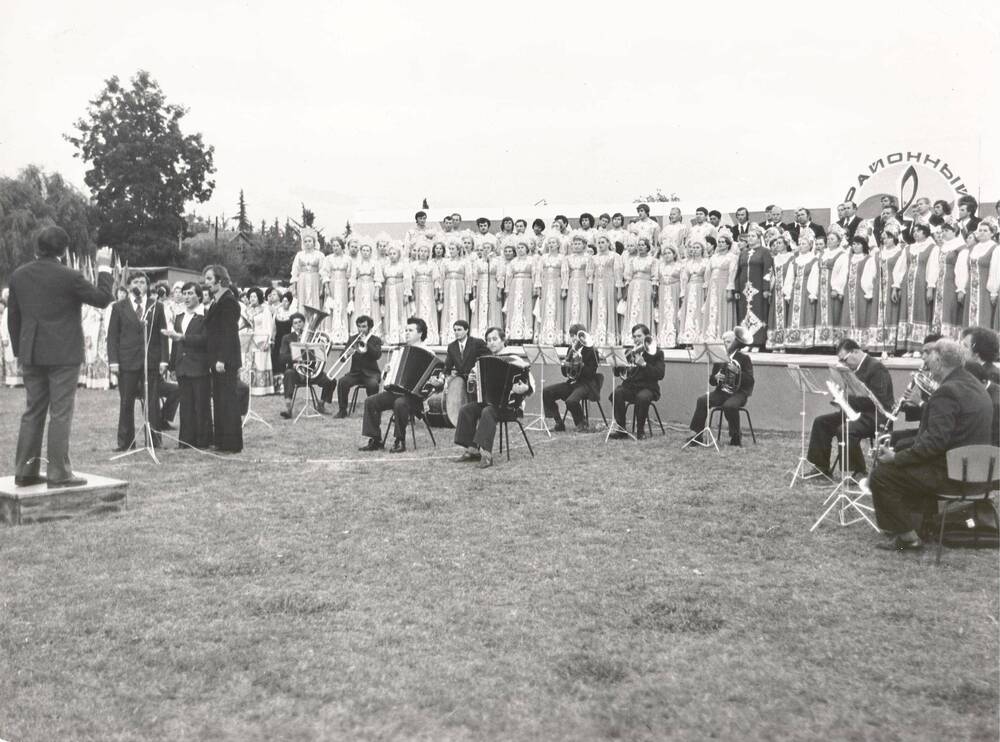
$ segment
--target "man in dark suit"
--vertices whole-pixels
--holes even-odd
[[[609,436],[614,439],[623,439],[628,437],[625,426],[626,409],[628,404],[634,404],[636,438],[642,440],[645,436],[645,427],[650,405],[660,398],[659,385],[665,374],[665,362],[662,350],[657,348],[655,353],[647,353],[643,347],[651,333],[646,325],[638,324],[632,327],[632,337],[636,347],[643,349],[633,354],[633,367],[628,370],[628,375],[609,398],[613,401],[615,422],[618,429]]]
[[[105,247],[97,251],[96,260],[98,285],[94,286],[79,272],[62,265],[59,261],[69,244],[69,237],[61,227],[49,226],[39,233],[36,244],[36,260],[17,269],[10,278],[7,322],[13,353],[21,361],[27,404],[21,419],[15,458],[15,486],[28,486],[48,481],[48,487],[85,485],[85,479],[74,476],[69,455],[69,438],[80,366],[85,361],[81,314],[82,304],[104,308],[113,300],[113,281],[110,270],[111,250]],[[46,477],[40,475],[41,451],[46,415],[49,419]]]
[[[447,346],[443,373],[445,377],[457,375],[466,380],[473,367],[474,369],[477,358],[490,353],[485,340],[469,336],[469,323],[459,318],[453,325],[453,331],[456,339]]]
[[[735,213],[735,223],[729,227],[733,238],[734,242],[747,235],[752,225],[749,219],[749,213],[747,208],[740,206]]]
[[[848,240],[852,239],[862,220],[857,215],[857,205],[852,201],[848,201],[838,205],[838,218],[837,223],[845,232]]]
[[[754,388],[755,382],[752,361],[743,349],[753,343],[754,337],[745,327],[739,326],[733,331],[728,331],[723,334],[723,340],[726,344],[730,359],[738,365],[740,369],[738,386],[732,391],[723,388],[723,383],[727,378],[729,364],[715,363],[710,371],[710,382],[717,387],[708,396],[700,395],[696,400],[696,407],[689,427],[694,434],[688,442],[703,444],[702,432],[705,428],[709,408],[721,408],[726,419],[730,437],[730,446],[741,446],[741,432],[739,409],[745,405]]]
[[[206,312],[203,326],[206,339],[207,360],[209,364],[214,415],[214,446],[217,451],[228,453],[239,453],[243,447],[241,411],[237,388],[239,370],[242,364],[241,350],[239,337],[240,305],[230,288],[231,282],[227,269],[220,265],[209,265],[203,272],[204,287],[213,299]]]
[[[382,342],[380,338],[372,334],[373,319],[363,314],[356,319],[357,333],[349,337],[347,344],[349,348],[361,335],[370,335],[365,342],[365,352],[356,352],[352,355],[350,370],[337,381],[338,407],[337,418],[347,418],[350,390],[356,386],[363,385],[369,398],[379,393],[381,373],[378,365],[382,351]]]
[[[151,444],[155,447],[160,445],[160,400],[158,382],[168,363],[167,338],[162,333],[166,326],[163,306],[148,294],[148,279],[144,273],[133,272],[128,279],[129,294],[126,299],[116,302],[112,307],[108,328],[107,347],[110,372],[118,374],[120,403],[117,434],[117,451],[125,451],[135,445],[135,402],[143,393],[148,401],[146,417],[151,429]]]
[[[978,203],[976,199],[968,194],[959,198],[957,206],[959,214],[958,218],[958,222],[961,232],[961,236],[965,238],[970,234],[975,232],[981,220],[976,214],[978,207]]]
[[[820,225],[812,221],[811,216],[811,211],[803,207],[796,210],[795,222],[788,226],[788,230],[794,242],[797,243],[803,230],[809,229],[817,240],[823,240],[826,236],[826,230]]]
[[[586,328],[581,324],[572,324],[568,330],[572,343],[561,367],[562,374],[566,377],[566,381],[550,384],[543,388],[543,406],[545,415],[554,420],[553,431],[562,432],[566,429],[558,410],[557,401],[564,400],[567,409],[573,417],[574,425],[578,432],[585,432],[587,428],[583,413],[582,400],[596,398],[600,391],[600,381],[597,371],[598,367],[598,358],[593,343],[586,345],[579,338],[580,332],[585,334]]]
[[[286,419],[291,419],[295,389],[306,385],[306,378],[295,367],[291,345],[300,342],[305,324],[305,316],[297,312],[290,315],[291,331],[282,338],[279,354],[279,358],[283,369],[283,386],[286,408],[279,414]],[[326,404],[331,402],[336,382],[328,378],[324,373],[320,373],[317,377],[310,380],[310,386],[320,388],[321,396],[315,410],[321,414],[326,414]],[[306,404],[310,404],[312,400],[306,400]]]
[[[765,211],[767,215],[764,220],[758,224],[765,232],[771,228],[775,228],[782,232],[788,231],[789,225],[782,222],[783,210],[780,206],[771,204],[767,206]]]
[[[839,362],[854,371],[859,381],[865,385],[886,410],[891,410],[894,405],[892,382],[889,372],[880,362],[866,354],[853,339],[844,339],[838,345],[836,350]],[[877,427],[875,406],[868,397],[849,395],[847,399],[850,406],[861,415],[856,421],[847,423],[846,470],[858,476],[864,473],[867,469],[859,441],[875,434]],[[831,442],[841,436],[842,416],[840,410],[814,418],[812,427],[807,458],[827,479],[818,478],[810,481],[820,484],[833,478],[833,473],[830,467]]]
[[[878,547],[894,550],[908,551],[921,549],[922,544],[913,527],[912,513],[926,511],[937,494],[960,494],[962,485],[949,479],[947,475],[946,451],[968,445],[990,445],[993,418],[990,398],[983,385],[963,367],[969,352],[954,340],[944,339],[936,342],[925,357],[927,368],[939,384],[924,406],[917,435],[906,449],[898,452],[888,449],[881,452],[870,483],[877,523],[893,540]]]
[[[174,326],[164,333],[173,340],[169,367],[177,376],[179,391],[180,423],[179,439],[181,448],[191,447],[203,449],[211,446],[213,438],[212,431],[211,390],[202,307],[203,288],[198,284],[189,281],[182,288],[184,311],[175,317]]]

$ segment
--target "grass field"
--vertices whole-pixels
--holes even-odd
[[[807,532],[827,492],[804,485],[788,489],[788,473],[798,455],[798,437],[765,432],[743,450],[681,452],[679,431],[644,442],[603,444],[603,435],[563,434],[546,443],[535,433],[537,459],[521,448],[487,471],[451,463],[450,434],[440,430],[438,450],[418,431],[419,451],[393,457],[357,453],[360,420],[278,420],[279,400],[254,401],[275,429],[251,423],[240,459],[166,450],[159,468],[140,456],[111,464],[117,394],[80,392],[73,450],[76,469],[129,480],[129,511],[104,518],[0,529],[0,737],[15,742],[32,740],[649,739],[997,740],[998,734],[998,565],[996,552],[949,550],[937,569],[932,554],[901,555],[875,550],[876,534],[865,524]],[[10,472],[23,390],[0,392],[2,471]],[[665,417],[682,420],[691,410],[688,401],[659,403]]]

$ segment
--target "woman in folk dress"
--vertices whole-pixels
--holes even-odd
[[[374,324],[378,324],[380,320],[380,304],[383,279],[381,268],[378,263],[373,260],[372,253],[372,245],[368,242],[363,242],[360,247],[358,259],[352,263],[352,269],[349,284],[349,302],[352,309],[352,319],[350,325],[354,326],[354,318],[362,316],[371,317]]]
[[[565,311],[562,330],[563,336],[570,340],[569,328],[574,324],[590,325],[590,307],[589,294],[592,275],[592,257],[586,249],[586,242],[582,236],[576,236],[571,242],[571,252],[565,256],[567,275]],[[547,245],[560,242],[557,237],[551,236],[545,241]],[[597,240],[604,239],[607,244],[608,237],[603,233],[598,235]]]
[[[545,240],[546,254],[537,259],[535,277],[535,292],[539,305],[539,314],[535,336],[538,343],[548,345],[560,345],[564,343],[564,304],[568,291],[568,269],[567,258],[562,255],[560,241],[554,237]]]
[[[815,344],[815,328],[817,317],[817,304],[819,284],[818,268],[816,268],[817,258],[813,251],[814,241],[809,230],[804,230],[798,241],[798,254],[790,261],[785,273],[783,288],[783,295],[786,306],[785,348],[812,348]]]
[[[960,291],[964,299],[968,284],[968,250],[961,236],[956,222],[949,215],[944,220],[934,238],[940,241],[936,263],[938,276],[934,306],[934,315],[931,323],[932,331],[940,332],[943,336],[957,341],[961,339],[963,303],[959,303],[958,298]],[[961,273],[961,283],[958,281]]]
[[[380,335],[385,343],[394,344],[402,344],[405,340],[404,334],[412,296],[412,280],[409,263],[404,263],[401,259],[401,249],[399,245],[390,244],[387,249],[387,261],[382,265],[383,283],[383,309]]]
[[[787,317],[783,289],[786,271],[795,255],[791,250],[790,238],[782,235],[778,230],[769,230],[770,236],[765,236],[767,246],[772,255],[773,263],[771,279],[769,285],[773,287],[769,301],[767,325],[767,347],[777,352],[784,352],[785,337]]]
[[[447,247],[447,255],[441,266],[443,272],[441,278],[441,300],[440,335],[442,344],[447,344],[455,340],[453,325],[458,320],[468,321],[468,308],[471,291],[472,275],[468,261],[462,258],[456,245],[452,244]]]
[[[274,329],[274,318],[269,308],[265,305],[263,292],[257,287],[248,290],[248,313],[252,326],[250,356],[251,364],[250,393],[256,397],[273,394],[273,379],[270,350]]]
[[[325,288],[324,309],[329,315],[325,321],[324,328],[333,343],[344,344],[352,332],[349,322],[348,310],[351,261],[344,253],[343,243],[337,236],[330,241],[331,251],[324,259],[322,272]]]
[[[528,238],[517,239],[515,246],[515,257],[508,263],[505,281],[507,316],[506,333],[508,342],[528,342],[532,341],[534,324],[533,307],[534,261],[528,254],[530,244]]]
[[[818,273],[818,299],[817,322],[815,337],[816,346],[832,350],[838,345],[843,336],[842,318],[844,307],[844,299],[851,256],[842,244],[843,234],[832,227],[825,239],[826,248],[818,255],[817,269]],[[821,245],[823,241],[818,239],[816,245]]]
[[[875,302],[878,261],[877,257],[870,254],[867,237],[863,235],[855,235],[850,241],[851,254],[849,260],[841,322],[843,326],[843,336],[853,339],[864,349],[870,341],[869,332],[876,316],[876,307]]]
[[[727,234],[719,234],[715,251],[708,261],[707,276],[706,280],[703,328],[704,337],[707,342],[722,342],[722,335],[735,327],[736,301],[734,284],[737,270],[738,255],[732,251],[732,240]]]
[[[938,250],[932,238],[930,224],[918,223],[913,225],[912,232],[916,241],[906,248],[906,263],[897,262],[894,270],[893,281],[894,288],[899,287],[900,309],[898,340],[899,347],[909,356],[922,350],[924,337],[929,334],[933,310],[933,301],[936,290],[937,276],[936,259],[933,274],[928,271],[928,267]]]
[[[997,235],[992,225],[984,220],[970,235],[967,244],[971,245],[968,257],[968,293],[965,298],[965,324],[969,327],[977,326],[997,330],[1000,312],[997,308],[1000,285],[1000,251],[996,243]]]
[[[309,227],[305,227],[300,232],[301,245],[302,249],[294,256],[291,268],[291,282],[299,310],[303,313],[306,306],[318,309],[322,309],[322,302],[321,269],[324,257],[322,253],[318,248],[318,239],[316,231]]]
[[[437,308],[437,295],[440,288],[440,278],[437,265],[430,260],[431,246],[424,240],[415,247],[416,260],[409,263],[412,283],[413,306],[412,314],[424,320],[427,325],[427,337],[425,341],[427,345],[440,345],[440,339]]]
[[[639,237],[636,241],[636,254],[623,269],[623,282],[627,291],[626,310],[623,325],[631,328],[638,324],[642,324],[649,328],[653,327],[653,289],[658,269],[658,260],[651,255],[652,246],[649,238]]]
[[[602,235],[597,239],[597,253],[589,258],[591,267],[588,296],[591,312],[589,326],[596,344],[603,346],[619,346],[617,304],[622,300],[623,278],[621,258],[611,247],[610,236]]]
[[[687,251],[688,257],[683,266],[682,280],[684,291],[680,315],[678,341],[683,345],[705,342],[703,323],[705,316],[704,312],[706,280],[709,268],[708,261],[704,256],[704,243],[700,238],[688,242]]]
[[[654,297],[657,307],[656,338],[658,344],[664,348],[675,348],[678,343],[678,312],[684,288],[682,279],[683,267],[677,259],[676,248],[670,245],[663,245],[656,279],[654,283]]]

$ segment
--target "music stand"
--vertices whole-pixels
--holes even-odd
[[[614,414],[616,390],[615,378],[617,369],[627,369],[629,365],[625,355],[625,349],[611,346],[596,348],[600,360],[606,361],[611,370],[612,390],[611,396],[612,410],[612,421],[608,427],[605,439],[606,443],[612,434],[620,433],[624,434],[633,440],[637,440],[635,435],[618,424]]]
[[[304,375],[307,398],[300,412],[293,420],[294,425],[301,418],[323,417],[318,411],[319,401],[309,375]],[[315,359],[319,350],[324,349],[326,345],[319,343],[300,342],[302,343],[290,343],[293,369],[297,361],[307,361],[311,358]]]
[[[540,368],[539,414],[528,424],[523,426],[525,430],[536,430],[545,432],[547,436],[552,437],[548,427],[545,416],[543,394],[545,383],[544,369],[546,365],[561,365],[561,361],[554,346],[538,344],[524,344],[524,348],[529,364],[533,365],[538,364]]]
[[[828,515],[839,505],[838,521],[841,526],[850,525],[863,519],[878,531],[877,527],[865,511],[873,509],[858,502],[861,496],[853,497],[850,487],[852,483],[863,494],[859,482],[847,473],[847,447],[848,423],[853,422],[860,418],[860,414],[850,404],[842,388],[832,379],[827,381],[828,389],[841,414],[841,433],[839,442],[841,479],[832,492],[828,495],[823,504],[831,503],[809,530],[813,532]],[[845,514],[851,508],[856,512],[857,516],[848,521]],[[839,369],[831,367],[831,376],[839,377]]]
[[[111,461],[127,457],[144,451],[148,453],[153,462],[159,465],[160,463],[156,454],[153,438],[153,433],[148,417],[150,387],[149,380],[149,360],[148,356],[150,337],[148,322],[150,312],[155,312],[155,308],[158,304],[158,300],[153,300],[144,312],[140,319],[143,329],[143,346],[144,352],[142,373],[143,397],[140,404],[142,416],[142,424],[134,436],[129,450],[110,457]],[[143,435],[143,446],[135,446],[141,431]],[[119,369],[119,385],[121,382],[120,367]]]
[[[806,456],[805,418],[806,414],[806,394],[828,395],[828,392],[820,388],[815,378],[809,370],[803,369],[798,364],[788,364],[787,370],[795,385],[799,389],[801,397],[800,418],[800,454],[789,487],[794,487],[796,479],[807,480],[823,475],[819,472],[814,472],[810,474],[804,474],[806,467],[811,465]]]
[[[707,448],[714,447],[717,452],[721,453],[716,438],[709,424],[710,416],[711,370],[714,363],[728,363],[729,357],[725,347],[722,343],[705,343],[696,343],[687,351],[691,362],[695,363],[704,358],[708,366],[708,374],[706,374],[706,417],[705,426],[701,431],[696,433],[682,446],[682,450],[691,445],[695,445]],[[707,434],[708,438],[706,443],[703,437]]]

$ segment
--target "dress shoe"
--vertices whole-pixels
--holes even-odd
[[[917,552],[923,550],[923,542],[918,538],[912,541],[905,540],[897,536],[890,541],[877,543],[875,547],[881,550],[907,552]]]
[[[621,432],[615,432],[610,434],[609,438],[615,440],[623,440],[629,437],[627,433]]]
[[[492,453],[484,451],[481,454],[481,458],[478,465],[478,469],[484,469],[493,466],[493,458]]]
[[[368,442],[363,446],[359,448],[359,451],[377,451],[383,449],[383,445],[380,440],[373,438],[369,438]]]
[[[337,413],[333,416],[337,419],[343,419],[348,417],[348,411],[345,409],[339,409]]]
[[[644,440],[646,437],[646,433],[642,431],[638,431],[636,435],[636,440]]]
[[[33,476],[23,476],[19,477],[15,476],[14,482],[16,487],[25,487],[47,482],[46,477],[39,475],[35,475]]]
[[[473,462],[481,460],[481,454],[477,453],[472,453],[466,450],[461,456],[453,461],[457,463],[462,463]]]
[[[579,425],[575,426],[576,433],[587,433],[591,432],[591,428],[588,424],[584,422]]]
[[[292,415],[291,411],[287,410],[284,410],[279,413],[282,418],[287,419],[291,419]]]
[[[565,432],[566,428],[562,421],[556,421],[552,428],[553,432]]]
[[[67,479],[59,481],[48,481],[48,488],[64,488],[69,487],[82,486],[87,484],[87,479],[80,477],[74,476]]]
[[[406,445],[404,439],[395,439],[392,448],[390,449],[390,453],[402,453],[406,451]]]
[[[316,406],[316,410],[319,414],[323,415],[327,414],[326,404],[322,401]]]
[[[742,447],[742,439],[740,438],[731,438],[729,442],[730,447],[731,446],[738,447]]]

